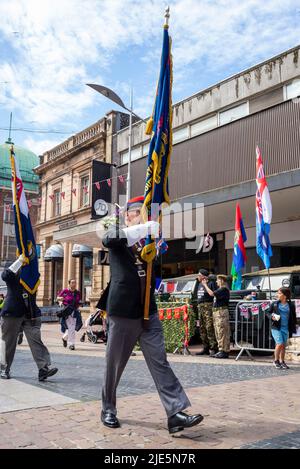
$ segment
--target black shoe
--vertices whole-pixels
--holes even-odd
[[[280,364],[279,360],[275,360],[273,363],[276,369],[277,368],[278,369],[282,369],[282,365]]]
[[[19,333],[18,338],[17,344],[20,345],[22,344],[23,340],[23,333]]]
[[[10,372],[9,370],[3,369],[1,371],[1,379],[11,379]]]
[[[63,337],[62,340],[64,349],[65,348],[67,347],[67,339],[66,341]]]
[[[208,348],[207,350],[206,348],[201,351],[194,354],[197,356],[206,355],[207,355],[211,354],[210,353]]]
[[[120,426],[120,425],[119,421],[115,415],[110,412],[106,412],[102,411],[101,414],[101,420],[104,425],[110,428],[119,428]]]
[[[44,381],[49,377],[50,377],[54,375],[59,371],[57,370],[59,369],[55,368],[50,369],[47,367],[39,370],[38,380],[40,381]]]
[[[287,365],[284,361],[280,363],[282,369],[290,369],[288,365]]]
[[[178,412],[178,413],[168,418],[168,425],[169,433],[172,434],[181,431],[185,428],[193,427],[194,426],[198,424],[202,421],[204,417],[203,416],[199,414],[191,416],[188,415],[183,412]]]
[[[74,345],[70,345],[72,346],[69,346],[69,349],[73,351],[75,350],[75,346]]]
[[[213,356],[216,358],[221,358],[219,359],[225,358],[229,358],[229,354],[227,352],[221,351],[217,353]]]

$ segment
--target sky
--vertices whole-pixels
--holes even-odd
[[[14,143],[25,147],[37,154],[41,154],[100,119],[110,110],[120,108],[86,86],[86,82],[101,84],[113,89],[128,106],[131,86],[134,94],[134,111],[143,118],[151,114],[159,70],[165,7],[166,3],[155,0],[0,0],[0,144],[8,138],[9,112],[13,112],[12,136]],[[170,0],[170,29],[174,65],[173,102],[177,102],[230,76],[295,46],[300,43],[300,0]]]

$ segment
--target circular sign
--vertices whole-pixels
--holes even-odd
[[[290,286],[290,280],[286,278],[287,279],[283,279],[282,282],[282,286],[286,288],[289,288]]]
[[[108,206],[106,202],[102,199],[97,199],[94,204],[94,209],[97,215],[101,216],[102,217],[106,216],[108,213]]]

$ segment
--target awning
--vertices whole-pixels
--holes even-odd
[[[63,247],[59,244],[54,244],[56,245],[51,245],[46,251],[44,257],[44,261],[48,262],[53,261],[60,261],[63,259],[64,255],[64,251]]]
[[[93,255],[93,251],[91,247],[85,245],[79,244],[74,244],[72,250],[72,257],[92,257]]]

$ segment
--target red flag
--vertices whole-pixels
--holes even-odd
[[[88,191],[88,186],[84,186],[83,189],[83,190],[86,194]]]
[[[61,192],[61,196],[64,200],[65,198],[65,192]]]
[[[111,179],[107,179],[107,183],[110,188],[111,186]]]
[[[73,189],[72,190],[72,195],[73,193],[76,198],[76,188],[75,188]]]
[[[49,195],[49,197],[53,203],[54,198],[54,194],[50,194],[52,195]]]
[[[119,177],[119,181],[122,183],[124,183],[124,179],[123,175],[120,175]]]
[[[96,182],[95,184],[98,191],[99,189],[100,191],[100,182]]]
[[[27,203],[29,210],[31,208],[33,204],[32,203],[29,199],[27,202]]]

